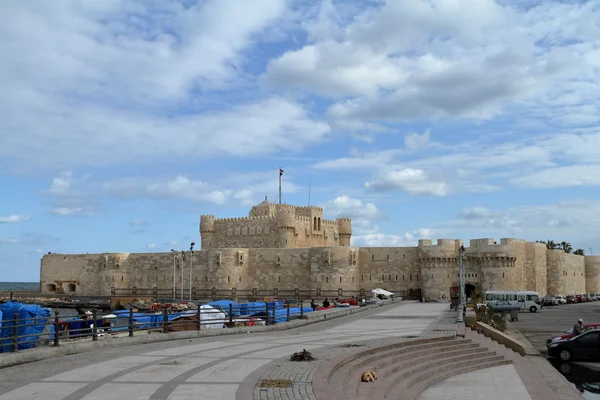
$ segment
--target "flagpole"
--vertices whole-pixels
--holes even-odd
[[[308,201],[308,205],[310,208],[311,200],[311,184],[309,181],[309,186]]]
[[[283,204],[282,203],[282,170],[280,165],[279,172],[279,205]]]

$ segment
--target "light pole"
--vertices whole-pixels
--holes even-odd
[[[457,322],[462,324],[464,321],[464,266],[463,259],[465,250],[463,245],[459,249],[459,298]]]
[[[190,253],[191,251],[190,260],[189,279],[189,297],[190,303],[192,300],[192,279],[193,275],[192,271],[193,265],[193,259],[194,253],[193,251],[195,244],[194,242],[191,242],[190,247]]]
[[[170,249],[173,254],[173,290],[172,297],[174,301],[176,297],[176,253],[174,249]]]
[[[185,254],[183,250],[181,252],[181,261],[180,265],[181,269],[181,299],[183,302],[184,298],[184,270]]]
[[[589,248],[590,252],[590,256],[593,256],[593,252],[591,247]]]

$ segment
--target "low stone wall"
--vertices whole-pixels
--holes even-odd
[[[525,346],[520,342],[508,335],[494,328],[489,325],[482,322],[476,322],[475,326],[477,330],[484,334],[487,337],[493,340],[518,353],[522,356],[525,356],[526,354]]]
[[[267,326],[257,326],[185,331],[164,333],[138,332],[136,336],[130,337],[120,337],[106,336],[96,341],[89,340],[76,342],[62,343],[57,347],[50,346],[24,350],[17,352],[0,354],[0,369],[21,364],[43,360],[51,358],[86,352],[105,347],[113,347],[134,345],[195,338],[238,334],[257,333],[287,330],[337,318],[380,307],[380,305],[369,305],[361,307],[335,308],[327,310],[313,312],[305,314],[303,319],[299,319]],[[393,304],[412,303],[411,301],[397,302],[385,301],[382,306]]]

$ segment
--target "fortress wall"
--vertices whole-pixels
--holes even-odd
[[[310,281],[309,285],[314,289],[331,290],[336,290],[340,289],[347,290],[357,290],[359,279],[358,275],[359,267],[359,257],[358,248],[346,247],[322,247],[310,249]]]
[[[268,248],[279,247],[279,235],[277,221],[276,217],[259,217],[255,218],[231,218],[219,219],[215,221],[215,231],[212,248],[226,248],[230,247],[243,248]]]
[[[526,250],[526,256],[523,274],[525,285],[525,289],[531,291],[536,291],[543,296],[548,294],[547,281],[547,249],[544,243],[527,242],[525,246]]]
[[[586,293],[592,293],[596,294],[600,293],[600,256],[584,256],[585,267],[586,289]]]
[[[547,250],[547,278],[548,294],[557,295],[565,295],[585,293],[586,288],[585,273],[585,257],[583,256],[568,254],[561,250]]]
[[[359,288],[364,289],[368,292],[375,288],[380,288],[394,292],[397,291],[405,291],[411,289],[421,289],[422,285],[422,279],[416,247],[362,247],[359,251],[359,269],[358,274]]]
[[[275,288],[280,289],[291,290],[297,288],[301,289],[310,287],[310,277],[309,252],[305,249],[250,249],[248,252],[248,263],[242,270],[242,287],[246,289],[256,288],[259,289],[271,289]]]

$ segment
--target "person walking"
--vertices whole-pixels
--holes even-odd
[[[573,328],[573,336],[577,336],[583,333],[583,323],[584,321],[580,318]]]

